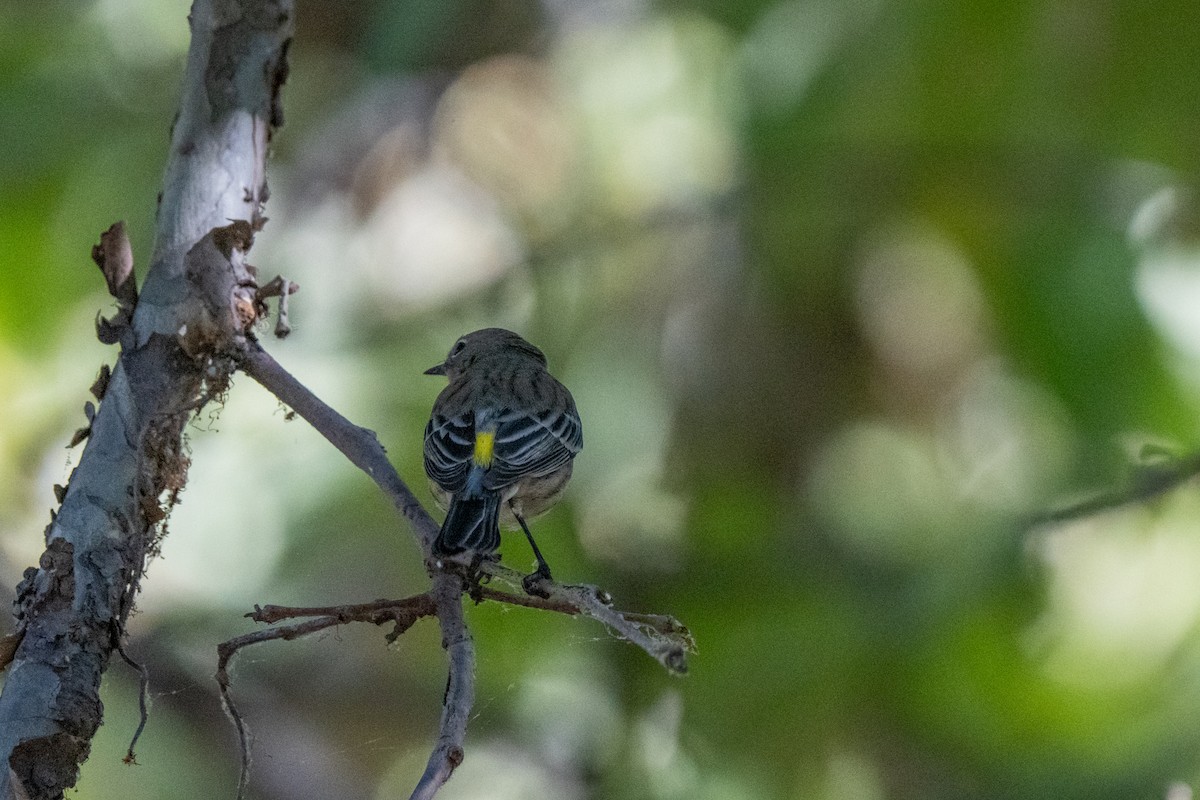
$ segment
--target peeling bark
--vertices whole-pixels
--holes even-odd
[[[188,278],[186,254],[212,230],[243,219],[251,230],[260,227],[266,195],[265,158],[271,131],[280,119],[278,92],[284,79],[292,13],[289,0],[195,0],[190,18],[193,34],[158,214],[154,253],[140,297],[115,273],[105,275],[137,303],[131,318],[116,321],[122,352],[103,390],[103,401],[91,424],[86,447],[47,532],[47,547],[36,569],[30,568],[18,590],[17,613],[19,642],[0,699],[0,798],[59,798],[75,782],[103,713],[98,688],[138,589],[146,555],[153,552],[162,496],[181,484],[188,463],[182,454],[182,433],[190,413],[203,401],[215,351],[182,347],[179,332],[197,323],[198,309],[215,306],[239,309],[237,297],[200,298],[202,286],[225,284]]]

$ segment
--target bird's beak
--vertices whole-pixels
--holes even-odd
[[[425,370],[423,374],[429,375],[446,376],[446,365],[442,363]]]

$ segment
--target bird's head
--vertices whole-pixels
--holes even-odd
[[[485,328],[465,335],[458,339],[443,362],[425,371],[426,375],[445,375],[452,381],[473,365],[499,358],[533,359],[545,367],[546,358],[542,351],[514,332],[499,328]]]

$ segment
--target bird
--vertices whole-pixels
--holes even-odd
[[[448,383],[435,400],[424,436],[424,465],[436,503],[448,512],[431,549],[437,559],[469,551],[479,558],[495,552],[500,544],[500,526],[522,528],[537,560],[537,571],[526,578],[526,590],[539,579],[552,580],[550,570],[530,531],[527,520],[547,510],[558,501],[572,474],[573,460],[583,447],[582,424],[571,392],[548,372],[544,352],[514,332],[500,328],[485,328],[462,336],[453,345],[444,361],[425,371],[427,375],[446,376]]]

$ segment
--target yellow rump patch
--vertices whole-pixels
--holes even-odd
[[[494,433],[490,432],[482,432],[476,434],[473,457],[474,463],[479,466],[488,467],[492,463],[494,447]]]

